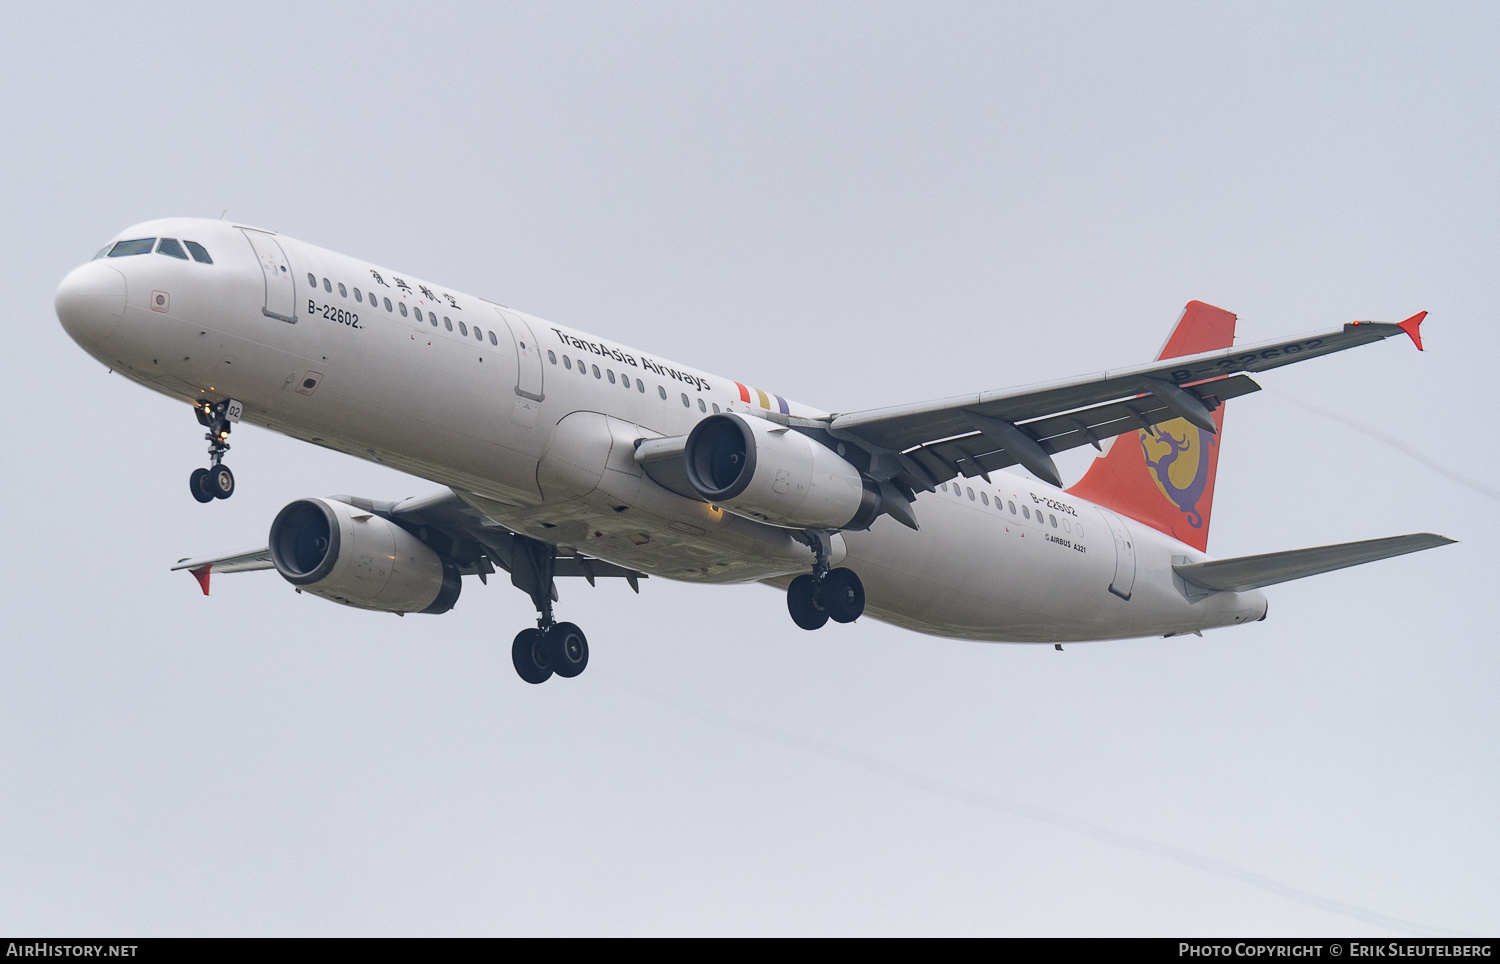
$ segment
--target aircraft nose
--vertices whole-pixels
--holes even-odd
[[[82,346],[97,345],[112,334],[120,323],[127,300],[126,278],[113,266],[95,261],[76,268],[62,280],[55,297],[55,310],[65,331]]]

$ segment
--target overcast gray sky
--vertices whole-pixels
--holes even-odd
[[[1494,4],[496,4],[159,6],[10,4],[0,7],[0,260],[10,304],[0,440],[5,628],[0,650],[0,931],[63,934],[962,933],[1013,934],[1362,934],[1500,931],[1500,712],[1497,708],[1497,276],[1500,14]],[[1189,298],[1238,311],[1242,341],[1430,309],[1425,355],[1394,341],[1264,376],[1265,392],[1230,404],[1209,550],[1229,556],[1424,530],[1461,544],[1271,589],[1267,622],[1193,637],[1050,648],[953,643],[866,621],[809,635],[792,626],[780,595],[762,587],[562,585],[560,613],[589,632],[593,663],[582,679],[530,688],[513,675],[507,645],[534,616],[518,590],[468,581],[457,610],[438,619],[352,612],[294,592],[273,572],[218,578],[209,599],[171,561],[257,541],[281,504],[308,494],[418,495],[431,484],[247,427],[234,434],[235,499],[200,507],[185,478],[204,459],[202,431],[181,406],[106,373],[57,326],[51,299],[61,276],[133,221],[228,216],[397,267],[825,408],[845,410],[1056,378],[1149,359]]]

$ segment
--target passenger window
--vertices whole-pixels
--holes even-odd
[[[438,321],[436,315],[433,313],[429,313],[429,318],[431,326],[435,328],[438,327]]]
[[[1049,513],[1048,517],[1052,528],[1058,528],[1058,523],[1057,519],[1055,515]]]
[[[317,281],[316,276],[311,273],[307,275],[309,285],[316,290],[317,285]]]
[[[113,258],[151,253],[157,239],[153,238],[142,239],[132,240],[118,242],[109,250],[108,257]]]
[[[602,379],[602,374],[600,369],[598,365],[593,365],[592,368],[593,374],[596,379]]]
[[[326,292],[332,293],[332,286],[328,278],[324,277],[323,280],[323,286]]]
[[[461,335],[466,337],[468,333],[467,327],[464,322],[460,321],[458,324],[459,331]]]
[[[362,294],[360,289],[356,287],[353,290],[355,302],[363,302]]]
[[[981,491],[980,496],[982,504],[989,506],[989,498],[987,494]]]
[[[1063,523],[1063,528],[1065,532],[1071,532],[1071,525],[1068,519],[1064,516]]]
[[[388,298],[384,298],[384,306],[386,311],[391,312],[393,308],[391,300],[387,297]]]
[[[658,386],[659,397],[663,400],[667,400],[667,393],[664,386]]]
[[[712,403],[712,409],[715,414],[720,414],[721,410],[717,403]]]
[[[638,391],[643,394],[645,390],[643,381],[637,378],[635,383]]]
[[[489,340],[492,346],[499,346],[494,331],[489,331],[488,336]]]
[[[563,354],[562,358],[563,366],[566,370],[571,370],[572,364],[569,356]]]
[[[549,360],[551,364],[556,365],[557,363],[557,357],[554,351],[548,349],[548,354]]]
[[[1021,510],[1023,517],[1029,520],[1030,516],[1029,508],[1023,505]]]
[[[1017,509],[1016,505],[1013,501],[1008,503],[1009,512],[1013,515],[1017,514]]]
[[[444,316],[443,321],[445,327],[447,331],[453,331],[453,325],[451,320],[448,316]]]
[[[1085,535],[1083,526],[1080,523],[1077,527],[1077,537],[1080,539],[1084,538],[1084,534]]]
[[[344,298],[348,297],[346,289],[344,283],[338,283],[338,286],[340,297]]]
[[[188,260],[188,256],[184,251],[179,243],[176,239],[168,238],[162,238],[159,243],[156,249],[157,253],[169,256],[183,260]]]
[[[967,488],[967,494],[969,501],[974,501],[976,497],[974,490],[971,488]]]
[[[582,360],[580,360],[577,365],[577,369],[581,375],[587,376],[587,364]]]
[[[399,302],[398,306],[400,314],[404,317],[408,316],[408,310],[406,304],[403,302]]]
[[[607,370],[607,374],[608,380],[611,384],[616,384],[616,376],[612,369]]]
[[[212,264],[213,262],[209,254],[203,246],[195,241],[188,240],[183,242],[195,261],[206,264]]]
[[[941,482],[939,487],[942,492],[946,493],[948,490],[948,486],[946,482],[942,483]]]

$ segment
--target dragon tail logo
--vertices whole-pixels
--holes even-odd
[[[1216,446],[1218,440],[1213,434],[1204,432],[1181,418],[1156,426],[1155,435],[1142,429],[1139,436],[1145,459],[1157,488],[1166,499],[1187,515],[1187,522],[1194,528],[1201,528],[1205,524],[1197,503],[1203,498],[1208,480],[1211,458],[1205,446]]]

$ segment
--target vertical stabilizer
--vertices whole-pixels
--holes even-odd
[[[1218,432],[1209,433],[1180,418],[1155,426],[1155,434],[1142,429],[1117,436],[1069,492],[1162,531],[1205,552],[1224,417],[1223,404],[1211,413]],[[1233,347],[1236,314],[1195,300],[1188,304],[1157,358],[1164,359]]]

